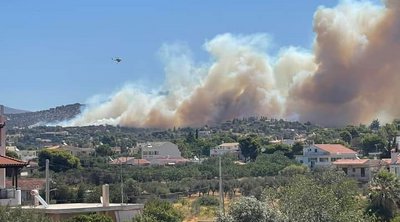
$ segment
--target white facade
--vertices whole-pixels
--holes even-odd
[[[400,177],[400,159],[399,155],[400,145],[400,136],[396,137],[397,147],[397,149],[395,149],[391,150],[391,154],[390,167],[390,172],[395,174],[396,176]]]
[[[38,158],[37,153],[37,151],[35,150],[21,150],[17,151],[17,153],[21,160],[26,161],[27,161],[31,160],[36,159]]]
[[[296,160],[301,163],[311,168],[320,167],[326,167],[331,166],[334,161],[341,159],[357,159],[357,153],[350,149],[338,144],[315,144],[307,147],[303,149],[303,155],[296,156]]]
[[[141,151],[142,157],[142,159],[146,159],[148,160],[162,158],[170,158],[174,157],[177,158],[181,158],[181,153],[179,150],[177,145],[173,143],[169,142],[151,142],[147,143],[138,143],[137,146]]]
[[[210,156],[219,156],[227,154],[231,154],[238,155],[240,154],[240,150],[239,143],[224,143],[219,145],[213,149],[210,149]]]

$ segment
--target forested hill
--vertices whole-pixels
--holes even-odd
[[[80,114],[81,110],[82,104],[77,103],[73,104],[60,106],[46,110],[34,112],[21,113],[15,114],[7,114],[7,124],[10,128],[19,127],[19,128],[24,127],[28,127],[36,125],[42,125],[46,123],[52,123],[59,122],[71,119],[79,114]]]
[[[26,113],[31,111],[22,110],[9,107],[5,106],[4,107],[4,113],[7,114],[11,114]]]

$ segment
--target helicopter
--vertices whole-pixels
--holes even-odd
[[[117,57],[113,58],[112,59],[112,60],[118,63],[119,63],[123,60],[121,58]]]

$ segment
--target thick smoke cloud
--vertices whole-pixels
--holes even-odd
[[[291,47],[283,48],[275,57],[266,53],[269,43],[268,36],[261,34],[242,36],[227,34],[219,35],[205,43],[205,49],[212,58],[212,64],[197,64],[191,59],[190,50],[181,45],[166,45],[161,48],[161,56],[165,64],[166,79],[161,89],[151,92],[136,85],[128,85],[110,97],[106,102],[89,105],[82,115],[70,122],[69,125],[80,125],[105,124],[142,127],[198,126],[216,123],[229,119],[247,116],[260,115],[309,121],[325,125],[338,125],[365,122],[377,117],[383,120],[400,116],[400,100],[395,98],[400,88],[400,0],[387,0],[384,6],[379,6],[366,2],[344,2],[333,8],[319,8],[314,15],[314,30],[316,35],[312,51]]]

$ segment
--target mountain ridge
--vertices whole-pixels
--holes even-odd
[[[7,125],[11,128],[22,128],[40,125],[45,125],[51,123],[55,123],[65,121],[72,119],[81,113],[81,109],[84,105],[79,103],[70,104],[59,106],[45,110],[38,111],[34,112],[14,113],[5,113],[7,120]]]

